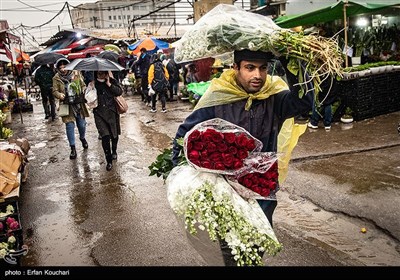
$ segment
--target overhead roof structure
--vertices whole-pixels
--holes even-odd
[[[344,18],[344,5],[346,8],[346,13],[347,17],[363,14],[373,13],[379,11],[392,8],[400,10],[400,2],[396,4],[380,4],[371,2],[365,3],[367,2],[347,1],[341,0],[341,1],[321,9],[316,10],[311,12],[299,15],[287,16],[283,16],[276,18],[275,23],[279,26],[285,28],[289,28],[299,26],[312,25],[323,22],[328,22]]]

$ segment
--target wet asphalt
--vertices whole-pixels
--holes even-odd
[[[22,259],[22,266],[147,266],[211,266],[216,264],[208,262],[190,245],[183,229],[170,208],[166,196],[166,189],[162,179],[149,176],[149,166],[163,149],[169,146],[178,126],[191,110],[190,102],[179,101],[167,103],[168,113],[150,113],[137,95],[127,94],[129,112],[121,117],[122,130],[118,150],[118,159],[110,173],[105,168],[105,160],[92,116],[88,118],[87,137],[89,149],[85,150],[77,143],[78,158],[70,161],[64,123],[59,118],[53,122],[45,119],[40,101],[32,101],[35,111],[13,115],[12,128],[18,136],[27,138],[32,146],[28,156],[28,179],[22,186],[19,200],[23,230],[24,242],[29,248],[29,254]],[[349,124],[333,123],[331,131],[307,129],[293,152],[287,180],[278,194],[278,206],[274,215],[274,229],[279,240],[283,245],[283,250],[274,257],[265,257],[266,266],[400,266],[400,220],[398,208],[400,204],[400,137],[397,132],[397,124],[400,120],[400,111],[389,114]]]

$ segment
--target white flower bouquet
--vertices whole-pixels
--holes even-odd
[[[171,206],[174,211],[179,217],[183,218],[186,229],[191,234],[195,235],[198,229],[208,231],[208,240],[201,240],[204,244],[209,243],[209,248],[215,247],[215,241],[225,239],[238,266],[242,266],[263,265],[262,258],[263,252],[273,255],[281,249],[281,245],[278,241],[268,220],[255,199],[244,200],[240,195],[235,192],[222,175],[203,172],[199,171],[188,165],[183,165],[174,168],[169,175],[166,181],[168,199]]]

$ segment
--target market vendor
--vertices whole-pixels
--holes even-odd
[[[287,70],[287,78],[289,86],[278,76],[268,76],[268,63],[275,58],[270,52],[252,51],[246,49],[238,51],[234,51],[234,63],[233,68],[223,72],[220,78],[213,79],[210,86],[198,103],[193,111],[179,127],[175,137],[173,149],[173,164],[178,165],[178,157],[181,147],[177,144],[177,139],[184,137],[186,133],[198,123],[215,118],[220,118],[242,127],[263,143],[262,152],[278,152],[278,135],[285,120],[311,110],[314,96],[313,91],[309,91],[304,97],[299,97],[300,86],[296,77]],[[276,197],[271,197],[267,200],[257,200],[272,226],[272,215],[277,204]],[[224,259],[226,265],[237,265],[231,254],[231,250],[227,245],[225,241],[221,240],[221,246]],[[279,59],[284,67],[287,68],[287,60],[281,56]],[[307,85],[310,90],[313,85]]]

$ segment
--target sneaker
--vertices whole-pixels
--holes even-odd
[[[314,125],[310,122],[308,122],[307,126],[310,128],[314,129],[318,129],[318,126]]]
[[[163,108],[165,109],[161,109],[163,110],[160,112],[165,113],[167,112],[167,109]]]
[[[331,129],[331,126],[325,126],[325,130],[328,131]]]
[[[155,109],[150,109],[149,112],[156,113],[158,111]]]

